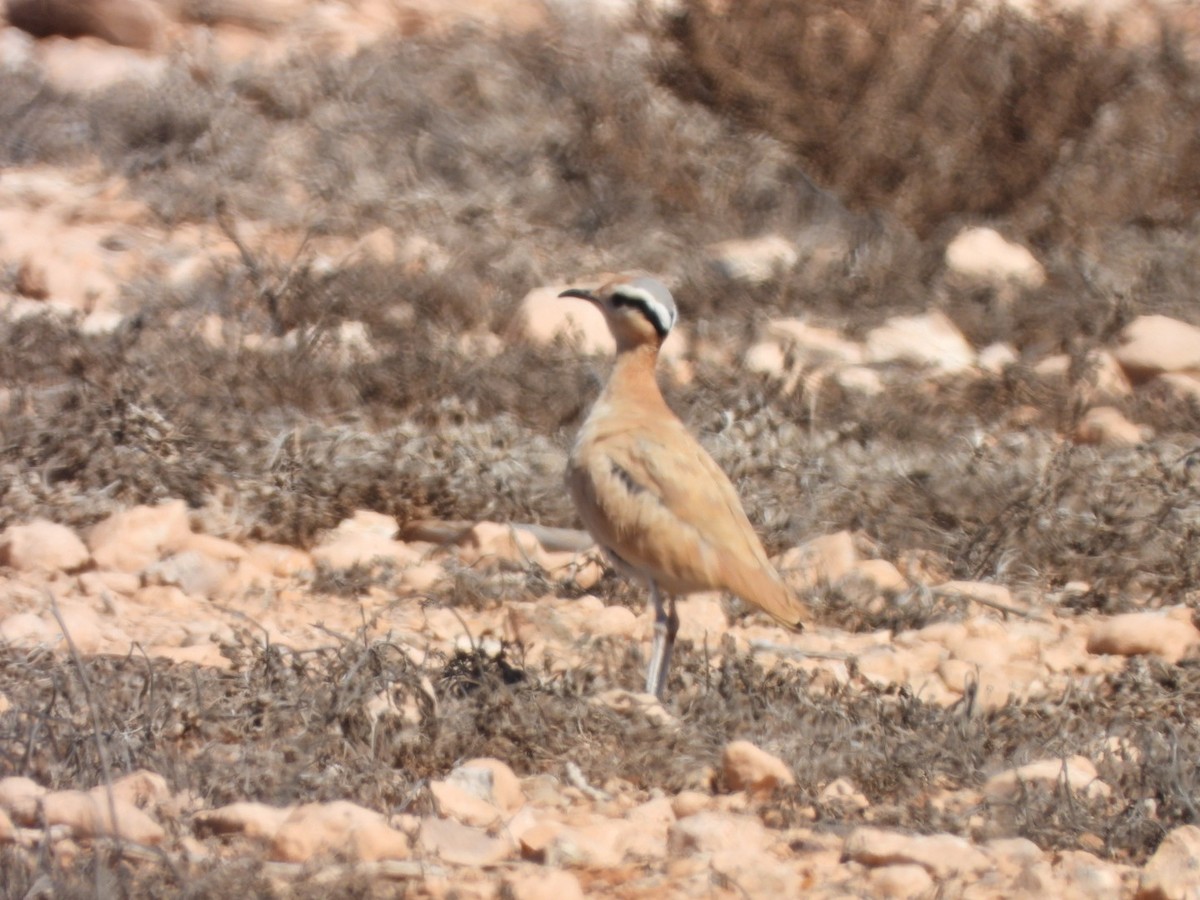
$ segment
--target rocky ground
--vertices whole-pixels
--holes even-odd
[[[166,5],[110,0],[80,30],[75,6],[10,2],[0,41],[0,892],[1,896],[572,896],[1189,897],[1200,891],[1198,589],[1200,338],[1195,257],[1200,153],[1192,134],[1200,66],[1187,6],[1117,3],[1078,12],[890,3],[714,4],[279,3]],[[581,530],[560,483],[567,446],[605,372],[612,343],[591,310],[557,302],[560,287],[629,268],[655,272],[675,289],[683,321],[663,352],[667,397],[732,477],[779,568],[816,611],[811,628],[794,634],[719,594],[688,597],[666,701],[640,694],[651,628],[642,590],[608,571]]]

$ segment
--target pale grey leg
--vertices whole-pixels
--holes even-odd
[[[679,620],[673,596],[669,596],[664,604],[663,598],[654,582],[650,582],[650,591],[655,613],[654,634],[649,665],[647,674],[646,691],[662,699],[664,694],[674,644],[679,625]]]

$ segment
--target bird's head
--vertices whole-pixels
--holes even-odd
[[[677,309],[671,293],[661,282],[645,276],[627,276],[612,280],[595,290],[573,288],[564,291],[558,296],[583,299],[598,307],[603,314],[616,342],[619,351],[645,345],[660,347],[677,320]]]

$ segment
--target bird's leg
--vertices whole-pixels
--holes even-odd
[[[662,699],[665,689],[674,644],[679,625],[674,596],[667,597],[665,602],[656,584],[651,580],[650,591],[655,613],[654,634],[649,665],[647,674],[646,691]]]

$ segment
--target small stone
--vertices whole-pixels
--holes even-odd
[[[960,231],[947,246],[945,260],[948,269],[962,280],[995,285],[1013,284],[1029,288],[1041,286],[1045,281],[1045,270],[1028,249],[1006,239],[993,229],[985,227],[969,227]]]
[[[549,869],[544,869],[534,872],[518,871],[506,877],[504,883],[504,895],[512,900],[583,900],[584,894],[578,878],[569,871]]]
[[[1152,433],[1131,422],[1116,407],[1100,406],[1088,410],[1077,425],[1074,434],[1075,442],[1082,444],[1090,444],[1108,448],[1121,448],[1137,446],[1152,437]]]
[[[959,372],[970,368],[977,362],[974,351],[961,332],[945,314],[935,310],[921,315],[891,317],[885,324],[870,331],[866,338],[867,359],[874,363],[903,362],[923,366],[946,372]]]
[[[818,799],[821,804],[845,812],[860,812],[870,807],[870,802],[850,779],[843,777],[830,782],[820,793]]]
[[[999,342],[991,344],[979,351],[977,362],[980,368],[987,372],[998,374],[1002,373],[1010,366],[1015,365],[1020,359],[1015,349],[1007,343]]]
[[[672,800],[672,811],[678,820],[711,809],[714,802],[712,795],[699,791],[683,790]]]
[[[835,583],[845,577],[857,561],[857,554],[851,534],[846,530],[832,534],[815,537],[784,552],[777,562],[780,573],[794,590],[801,591],[820,585]]]
[[[48,792],[45,788],[28,778],[21,776],[10,776],[0,779],[0,809],[4,810],[19,824],[26,827],[32,827],[37,825],[39,800]]]
[[[27,524],[10,526],[0,534],[0,565],[7,565],[19,571],[73,571],[87,564],[91,558],[87,548],[70,528],[39,518]]]
[[[1089,798],[1100,798],[1109,796],[1111,788],[1099,779],[1096,768],[1087,758],[1076,755],[1066,760],[1058,759],[1049,759],[1037,761],[999,773],[991,777],[984,786],[984,794],[994,800],[1013,800],[1019,797],[1023,789],[1036,788],[1050,791],[1063,782],[1072,792],[1082,794]]]
[[[1087,652],[1095,654],[1110,654],[1129,656],[1154,654],[1171,663],[1176,663],[1200,641],[1200,632],[1190,622],[1161,611],[1120,614],[1092,625],[1087,640]]]
[[[789,786],[795,783],[794,776],[782,760],[762,750],[748,741],[738,740],[725,745],[722,755],[722,770],[726,785],[733,791],[744,790],[752,794],[769,794],[780,786]]]
[[[799,256],[796,247],[789,241],[779,235],[767,235],[758,238],[728,240],[711,245],[706,250],[709,264],[721,276],[730,280],[747,284],[761,284],[780,276],[797,263]]]
[[[771,322],[768,327],[768,335],[781,343],[805,366],[850,366],[862,364],[864,357],[863,347],[857,343],[846,339],[834,330],[810,325],[798,319],[779,319]]]
[[[747,351],[742,360],[742,365],[747,371],[779,378],[783,377],[788,371],[785,354],[781,346],[776,341],[764,341],[752,345]]]
[[[1140,879],[1135,900],[1187,900],[1200,895],[1200,827],[1193,825],[1181,825],[1169,832],[1145,866]]]
[[[113,514],[93,527],[86,539],[97,567],[103,569],[112,569],[124,572],[137,572],[159,559],[166,553],[181,548],[191,533],[184,500],[170,500],[155,506],[139,506]]]
[[[899,864],[918,864],[936,878],[941,879],[957,876],[978,875],[991,867],[991,861],[984,853],[965,839],[948,834],[928,835],[907,835],[875,828],[857,828],[847,838],[843,847],[843,856],[870,867],[889,866]]]
[[[731,848],[738,848],[739,852],[749,854],[758,852],[766,848],[770,840],[768,833],[760,820],[755,816],[742,815],[726,812],[706,811],[680,819],[671,825],[668,832],[668,850],[673,855],[711,854]]]
[[[140,809],[156,806],[170,798],[171,793],[165,778],[157,773],[146,770],[137,770],[114,780],[111,789],[112,796],[123,802]],[[106,801],[110,789],[105,785],[100,785],[89,791],[97,800]]]
[[[512,854],[513,846],[509,841],[488,836],[484,831],[445,819],[426,817],[421,822],[418,839],[418,845],[424,853],[435,856],[447,864],[477,867],[492,866],[506,859]]]
[[[106,836],[118,836],[122,839],[145,845],[158,845],[166,838],[165,830],[142,810],[120,799],[99,798],[84,791],[66,790],[49,793],[40,798],[41,812],[47,826],[64,825],[77,840]]]
[[[162,585],[179,587],[186,595],[201,597],[210,597],[216,594],[231,571],[230,565],[193,550],[186,550],[170,555],[147,566],[142,572],[143,582],[148,585]]]
[[[888,898],[919,898],[930,894],[933,887],[933,879],[924,866],[913,863],[902,863],[878,867],[870,870],[867,880],[871,897]]]
[[[1121,345],[1114,351],[1114,356],[1132,382],[1136,384],[1165,373],[1180,373],[1194,376],[1200,374],[1200,328],[1182,321],[1159,315],[1145,315],[1135,318],[1120,334]]]
[[[861,559],[852,563],[850,570],[842,580],[860,579],[884,596],[892,596],[906,590],[909,586],[908,582],[893,563],[882,559]]]
[[[329,803],[312,803],[300,805],[292,810],[271,838],[269,859],[287,862],[305,862],[326,855],[356,860],[358,851],[365,846],[377,851],[380,846],[389,844],[380,837],[383,829],[390,829],[382,814],[346,801],[334,801]],[[408,840],[402,833],[396,832],[397,837],[391,842],[392,849],[401,855],[396,858],[405,858],[408,854]],[[358,841],[358,831],[366,829],[365,841]]]
[[[229,805],[196,813],[192,822],[198,834],[215,834],[220,835],[241,834],[254,839],[271,840],[296,807],[278,808],[255,802],[238,802]]]

